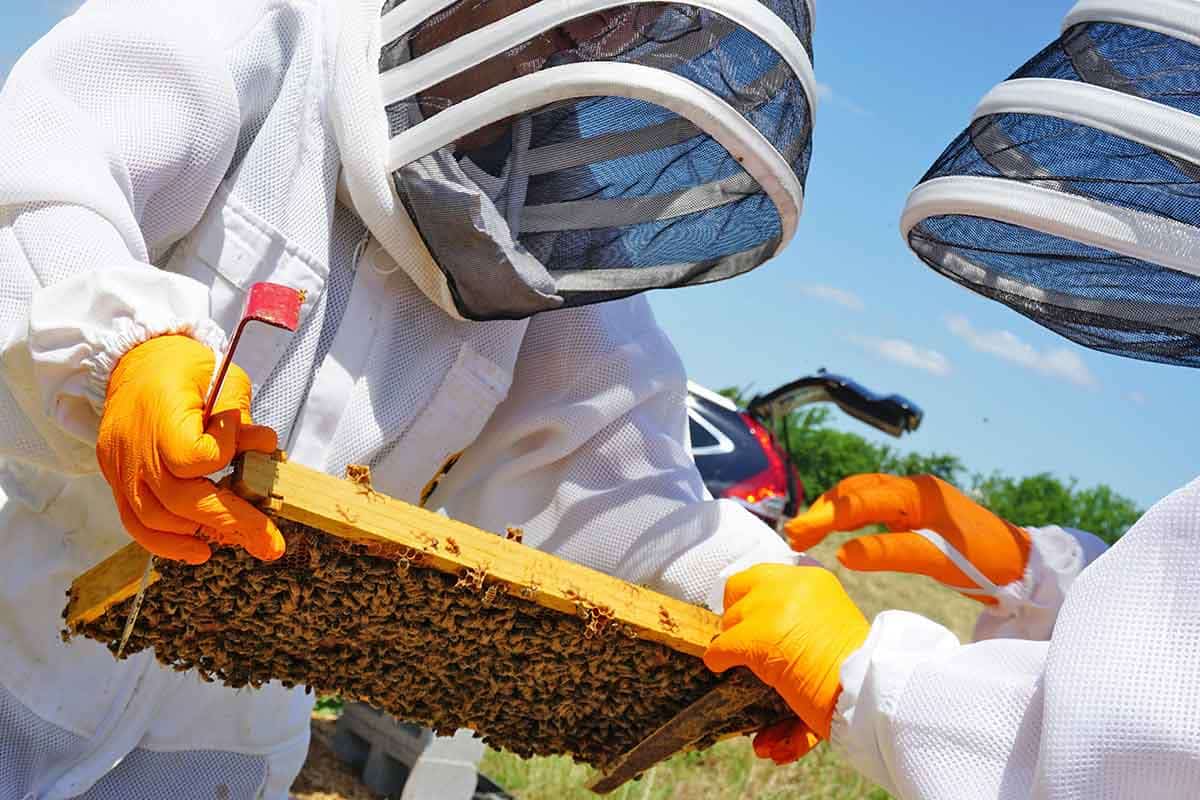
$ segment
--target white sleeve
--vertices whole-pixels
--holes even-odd
[[[208,319],[208,293],[199,283],[149,267],[195,226],[233,159],[240,128],[238,93],[226,62],[229,49],[253,19],[252,3],[110,0],[90,3],[58,25],[17,62],[0,93],[0,420],[0,453],[76,472],[95,469],[91,448],[111,368],[125,351],[148,338],[167,332],[187,333],[216,348],[223,346],[223,332]]]
[[[844,687],[834,722],[833,740],[845,749],[855,766],[899,798],[929,800],[936,798],[1178,798],[1200,796],[1200,690],[1200,484],[1198,480],[1155,505],[1119,542],[1079,576],[1069,592],[1049,642],[1000,639],[961,646],[949,631],[921,616],[887,611],[875,620],[866,644],[846,661],[841,672]]]
[[[1078,575],[1107,549],[1107,544],[1089,532],[1056,526],[1025,527],[1031,538],[1030,556],[1022,579],[1001,587],[996,595],[997,604],[985,607],[977,621],[974,633],[975,641],[1004,638],[1016,638],[1042,641],[1050,638],[1060,609],[1072,584]]]
[[[773,530],[735,502],[709,500],[687,446],[686,381],[680,360],[642,297],[636,298],[540,315],[532,320],[519,356],[512,389],[483,432],[442,483],[430,504],[487,530],[522,527],[525,543],[618,577],[720,611],[725,578],[760,562],[794,563],[799,558]]]

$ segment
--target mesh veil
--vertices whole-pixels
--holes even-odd
[[[972,290],[1003,303],[1075,342],[1098,350],[1152,361],[1200,366],[1200,175],[1199,140],[1188,133],[1200,116],[1200,46],[1181,30],[1170,33],[1083,15],[1084,21],[1069,25],[1060,37],[1030,60],[984,100],[971,123],[938,158],[912,194],[902,227],[910,247],[925,263]]]
[[[731,152],[712,133],[664,104],[623,93],[597,91],[555,100],[460,135],[454,143],[402,165],[394,172],[397,190],[452,291],[460,314],[473,319],[507,318],[623,296],[648,289],[698,284],[731,277],[758,266],[778,252],[788,234],[779,207],[744,165],[744,154]],[[555,69],[586,64],[635,64],[679,76],[747,121],[801,186],[809,165],[813,114],[804,82],[775,47],[736,22],[708,8],[686,3],[637,3],[566,21],[438,84],[386,106],[392,135],[399,136],[497,85]],[[536,6],[547,0],[459,0],[384,47],[381,69],[385,75],[454,45],[445,29],[461,36],[501,22],[516,8]],[[762,4],[803,45],[806,60],[811,43],[811,17],[805,0],[763,0]]]

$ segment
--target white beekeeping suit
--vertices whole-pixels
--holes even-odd
[[[1080,343],[1117,354],[1192,366],[1200,364],[1200,257],[1200,86],[1200,5],[1194,2],[1086,0],[1071,10],[1061,37],[983,99],[968,130],[948,148],[910,197],[902,228],[909,245],[928,265],[980,293],[998,300]],[[1197,480],[1155,504],[1121,540],[1082,572],[1070,587],[1047,642],[1000,639],[964,645],[943,627],[916,615],[890,611],[875,619],[865,645],[845,660],[833,739],[847,749],[854,764],[899,798],[1079,799],[1200,797],[1200,488]],[[1004,621],[999,611],[984,616],[992,624]]]
[[[72,579],[128,541],[93,453],[109,375],[124,354],[154,336],[184,333],[219,351],[253,282],[274,280],[306,291],[296,338],[248,340],[238,359],[254,383],[256,421],[273,426],[294,461],[339,475],[348,463],[370,464],[379,491],[434,506],[489,530],[521,525],[527,543],[691,601],[718,605],[724,577],[747,563],[795,559],[774,533],[737,505],[709,500],[686,448],[685,377],[678,358],[637,290],[733,276],[771,257],[794,232],[811,133],[808,9],[801,2],[709,3],[731,17],[684,3],[622,27],[603,15],[601,33],[623,32],[620,53],[577,33],[554,82],[520,74],[533,89],[499,104],[485,93],[445,111],[385,96],[410,86],[419,97],[463,63],[437,67],[436,41],[417,72],[394,72],[415,22],[380,16],[380,0],[221,0],[193,3],[92,0],[21,58],[0,95],[0,543],[0,797],[97,799],[283,797],[306,756],[311,698],[276,685],[239,693],[161,668],[147,652],[119,662],[93,641],[58,639],[65,590]],[[464,64],[484,63],[513,37],[552,29],[586,8],[542,2],[493,36],[475,37]],[[507,156],[455,159],[452,142],[516,107]],[[688,64],[707,57],[720,66],[742,51],[755,60],[739,77]],[[598,112],[555,129],[568,105],[564,88],[597,99],[577,104]],[[683,77],[654,77],[638,62],[639,46]],[[704,73],[739,96],[722,99],[717,88],[683,86]],[[672,235],[716,218],[717,238]],[[621,166],[627,185],[591,165]],[[459,452],[463,457],[439,485],[435,479]],[[446,246],[453,238],[474,248],[466,256]],[[649,36],[674,24],[679,35]],[[763,35],[747,46],[746,27]]]

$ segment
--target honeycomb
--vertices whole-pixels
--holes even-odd
[[[513,594],[479,569],[452,575],[424,566],[419,552],[351,544],[286,520],[276,519],[287,541],[287,556],[273,564],[262,564],[240,550],[218,548],[208,563],[194,567],[168,561],[155,565],[162,578],[147,590],[124,657],[151,647],[160,663],[238,688],[275,680],[368,703],[400,718],[446,733],[461,728],[471,729],[491,746],[523,756],[564,754],[602,770],[720,681],[698,659],[636,636],[612,610],[579,602],[574,616],[533,603],[528,587]],[[716,726],[700,745],[790,716],[787,706],[772,693],[772,699]],[[115,653],[132,603],[130,599],[71,632],[103,642]]]

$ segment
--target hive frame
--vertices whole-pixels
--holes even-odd
[[[585,616],[595,608],[613,612],[613,619],[640,638],[657,642],[693,657],[700,657],[720,629],[720,618],[706,609],[630,583],[378,493],[367,487],[287,462],[285,456],[247,453],[237,464],[230,483],[236,493],[277,516],[319,530],[343,540],[420,552],[422,566],[453,574],[483,571],[489,584],[501,584],[507,592],[565,614]],[[722,683],[617,761],[611,770],[593,783],[594,790],[607,793],[673,754],[700,740],[708,727],[763,699],[766,687],[742,674]],[[65,617],[68,629],[75,630],[137,594],[144,577],[150,586],[161,578],[156,570],[145,571],[151,555],[134,542],[78,577],[71,585]],[[677,743],[677,750],[662,747],[663,739]]]

